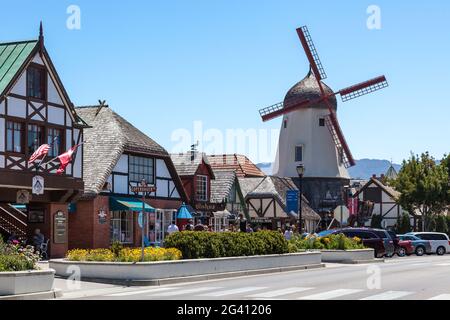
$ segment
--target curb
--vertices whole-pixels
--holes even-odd
[[[58,289],[55,289],[55,290],[44,292],[26,294],[16,295],[4,296],[0,296],[0,301],[17,300],[46,300],[55,299],[59,298],[63,296],[62,290]]]
[[[122,280],[110,279],[88,278],[82,278],[81,281],[117,285],[122,285],[130,287],[139,286],[157,286],[173,284],[212,280],[223,279],[238,277],[250,276],[268,274],[287,272],[294,271],[316,269],[325,267],[325,264],[316,264],[318,265],[297,266],[255,270],[242,271],[223,273],[184,277],[148,280]]]
[[[339,264],[350,265],[370,264],[382,263],[386,263],[384,259],[372,259],[370,260],[353,260],[335,261],[326,261],[325,263]]]

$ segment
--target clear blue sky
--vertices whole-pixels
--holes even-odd
[[[339,106],[338,116],[355,158],[391,159],[398,163],[413,151],[417,153],[428,150],[437,158],[450,151],[450,107],[447,95],[450,89],[450,2],[446,0],[414,1],[377,0],[373,1],[311,1],[297,0],[293,1],[147,0],[110,1],[74,0],[70,1],[58,0],[2,1],[1,41],[37,38],[39,20],[44,20],[46,46],[75,105],[95,104],[98,99],[106,99],[111,107],[170,151],[176,143],[170,137],[179,128],[193,130],[193,121],[201,120],[204,129],[268,129],[280,129],[280,120],[262,124],[258,114],[258,108],[282,101],[287,90],[307,73],[308,65],[295,31],[296,27],[308,25],[328,75],[327,83],[336,90],[385,73],[391,85],[388,89]],[[381,8],[382,30],[370,30],[366,27],[367,7],[374,3]],[[66,29],[67,7],[73,3],[81,8],[81,30]],[[254,161],[268,160],[259,158]]]

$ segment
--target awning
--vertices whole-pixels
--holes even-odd
[[[143,207],[143,202],[133,198],[122,198],[110,197],[110,210],[113,211],[126,211],[141,212]],[[150,213],[154,213],[155,209],[149,205],[145,203],[145,211]]]
[[[177,219],[193,219],[193,217],[187,206],[183,203],[183,205],[179,208],[177,216]]]

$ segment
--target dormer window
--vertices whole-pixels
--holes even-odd
[[[47,82],[46,72],[45,68],[38,66],[33,65],[27,68],[27,93],[28,97],[30,97],[42,100],[46,100],[46,80]]]

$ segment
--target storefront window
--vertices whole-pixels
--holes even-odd
[[[146,158],[134,156],[129,156],[129,177],[130,181],[135,182],[139,182],[144,179],[149,184],[154,184],[154,159],[150,158]]]
[[[111,242],[119,242],[125,244],[133,244],[133,212],[129,211],[112,211],[111,214]]]
[[[199,175],[198,177],[197,175],[197,180],[196,199],[198,201],[208,201],[208,177]]]

